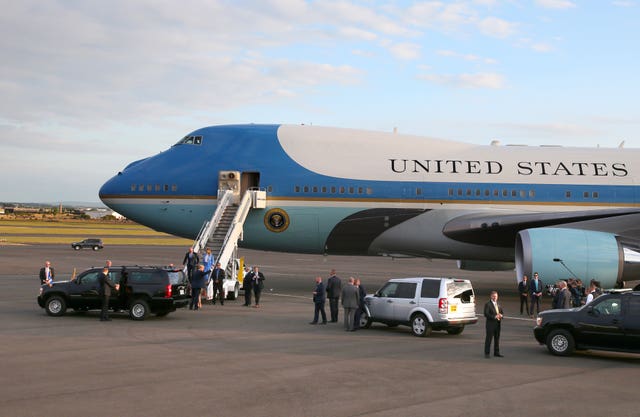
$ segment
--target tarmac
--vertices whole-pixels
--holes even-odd
[[[181,264],[186,247],[109,246],[101,251],[74,251],[67,245],[35,245],[31,246],[0,246],[0,365],[0,416],[320,416],[557,416],[639,416],[636,383],[640,377],[640,355],[588,351],[566,358],[553,356],[533,338],[534,320],[519,314],[514,272],[459,271],[453,261],[304,255],[242,250],[248,264],[259,265],[266,278],[261,308],[244,308],[242,298],[219,305],[206,305],[199,311],[179,310],[163,318],[152,316],[141,322],[131,321],[125,313],[113,313],[111,322],[98,322],[99,311],[80,313],[68,312],[64,317],[49,317],[37,304],[39,269],[47,258],[55,267],[57,280],[68,279],[76,268],[78,272],[111,259],[115,265]],[[501,350],[505,358],[483,358],[484,318],[458,336],[436,331],[429,338],[415,338],[406,326],[390,327],[380,324],[355,332],[345,332],[341,322],[324,326],[309,326],[313,313],[312,294],[315,276],[326,278],[333,267],[343,280],[356,275],[371,294],[389,278],[408,276],[451,276],[472,279],[476,294],[476,312],[480,314],[491,290],[498,290],[507,315],[502,327]]]

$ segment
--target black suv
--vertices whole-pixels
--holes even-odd
[[[71,243],[71,247],[75,250],[79,250],[84,248],[88,248],[92,249],[96,251],[103,248],[103,243],[101,239],[93,239],[89,238],[91,239],[85,239],[81,241],[77,242]]]
[[[128,310],[132,320],[143,320],[151,313],[160,316],[164,316],[178,308],[185,307],[189,302],[190,298],[187,294],[187,278],[183,271],[175,268],[147,266],[126,266],[127,276],[126,280],[122,280],[122,272],[124,267],[111,267],[109,271],[110,279],[115,283],[120,283],[120,291],[112,291],[110,302],[110,307],[115,310]],[[40,293],[37,299],[39,305],[51,316],[62,316],[68,307],[78,311],[84,311],[100,309],[102,300],[99,294],[98,276],[102,273],[102,268],[91,268],[70,281],[55,281],[51,287],[45,284],[41,286]]]
[[[591,349],[616,351],[640,353],[640,292],[613,292],[602,295],[586,305],[579,308],[564,310],[550,310],[540,313],[537,319],[537,325],[534,329],[534,335],[539,344],[546,344],[551,354],[563,356],[570,355],[574,350]]]

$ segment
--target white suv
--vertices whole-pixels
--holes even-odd
[[[461,334],[465,325],[477,323],[477,319],[475,311],[475,297],[471,281],[461,279],[445,278],[415,277],[391,279],[373,295],[368,295],[365,299],[364,309],[360,321],[360,327],[367,328],[374,322],[381,322],[390,326],[403,325],[410,326],[414,335],[422,337],[430,334],[432,330],[445,330],[450,334]]]

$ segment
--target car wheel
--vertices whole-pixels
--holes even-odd
[[[46,300],[45,309],[48,315],[53,316],[62,316],[66,311],[67,305],[66,307],[66,302],[64,298],[58,295],[53,295]]]
[[[144,320],[148,316],[149,312],[149,307],[147,302],[143,300],[139,299],[140,300],[135,300],[131,303],[130,310],[130,318],[133,320]]]
[[[91,248],[95,251],[98,251],[99,249],[99,247],[98,246],[94,246]]]
[[[363,311],[360,316],[359,327],[362,328],[366,329],[370,327],[372,323],[372,321],[369,315],[364,311]]]
[[[426,337],[430,335],[432,330],[430,325],[425,315],[421,313],[418,313],[413,316],[411,320],[411,329],[413,334],[418,337]]]
[[[564,329],[555,329],[550,332],[547,337],[547,346],[549,351],[553,354],[559,356],[567,356],[572,354],[575,348],[575,344],[574,339],[570,332]]]
[[[447,333],[451,335],[458,335],[462,333],[464,329],[464,326],[459,326],[457,327],[451,327],[447,328]]]
[[[234,291],[227,294],[227,298],[230,300],[234,300],[238,298],[239,292],[239,287],[238,283],[236,283],[234,289]]]
[[[76,245],[72,248],[75,250],[76,250],[76,251],[81,249],[82,248],[78,245]]]

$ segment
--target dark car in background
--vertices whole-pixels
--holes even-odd
[[[546,345],[549,351],[554,355],[565,356],[572,354],[575,350],[585,350],[589,349],[640,353],[640,292],[634,291],[630,292],[611,292],[600,296],[589,303],[579,308],[564,310],[550,310],[541,312],[537,318],[537,325],[534,329],[534,336],[539,343]]]
[[[86,249],[91,249],[96,251],[104,247],[103,243],[101,239],[92,238],[88,238],[78,242],[71,243],[71,247],[75,250]]]
[[[127,310],[132,320],[144,320],[150,313],[159,316],[164,316],[187,305],[190,299],[187,293],[188,280],[183,270],[168,267],[148,266],[121,266],[110,268],[109,275],[112,282],[120,284],[120,291],[112,291],[110,299],[110,307],[114,310]],[[74,280],[53,282],[52,287],[46,284],[41,286],[40,293],[37,299],[39,305],[51,316],[63,316],[69,307],[77,311],[101,310],[101,297],[99,293],[98,277],[102,272],[102,268],[91,268],[79,274]],[[122,271],[126,269],[127,274],[124,280]]]

